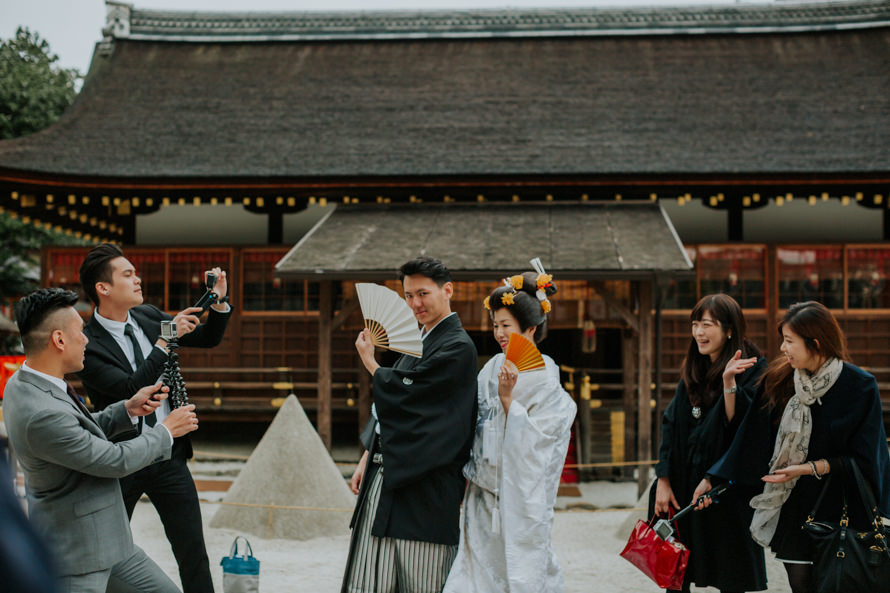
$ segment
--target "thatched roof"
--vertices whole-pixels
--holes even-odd
[[[57,124],[32,136],[0,143],[0,172],[27,171],[80,179],[171,179],[248,181],[257,179],[454,178],[470,176],[564,176],[878,174],[890,169],[890,2],[871,1],[830,4],[683,9],[520,11],[453,13],[258,14],[210,15],[123,9],[97,53],[81,95]]]
[[[276,265],[276,274],[283,276],[336,279],[390,279],[403,263],[422,254],[442,259],[456,278],[491,280],[506,271],[529,268],[529,258],[540,257],[546,268],[564,278],[649,278],[655,273],[685,273],[693,268],[667,216],[659,204],[554,203],[550,204],[480,204],[341,206],[320,222]]]

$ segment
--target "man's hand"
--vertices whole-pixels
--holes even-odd
[[[370,331],[366,328],[358,336],[355,343],[356,349],[366,369],[373,375],[379,366],[374,356],[375,351],[375,347],[371,339]]]
[[[198,420],[194,411],[195,407],[192,403],[178,408],[174,410],[164,419],[163,424],[170,432],[174,439],[181,436],[198,429]]]
[[[167,397],[168,388],[159,381],[157,383],[142,388],[128,400],[125,405],[126,410],[131,417],[145,416],[154,412],[160,405],[161,401]]]
[[[174,324],[176,325],[177,333],[177,337],[181,337],[193,331],[200,322],[198,315],[202,312],[202,308],[198,307],[189,307],[178,313],[173,319]]]
[[[361,458],[351,479],[350,484],[350,488],[354,494],[358,494],[362,481],[370,452],[366,450]]]
[[[227,295],[227,279],[226,272],[222,271],[218,266],[210,270],[205,271],[205,280],[206,278],[206,274],[211,273],[216,275],[217,279],[215,284],[211,290],[217,295],[220,300]],[[226,303],[213,303],[212,308],[222,312],[226,311]]]

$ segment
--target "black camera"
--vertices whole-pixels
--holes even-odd
[[[168,342],[177,338],[177,330],[175,322],[171,320],[161,320],[160,323],[160,337]]]
[[[218,301],[218,295],[213,290],[217,280],[216,274],[208,272],[206,276],[205,288],[206,288],[205,292],[198,300],[193,307],[199,307],[202,309],[202,313],[206,311],[210,306]]]

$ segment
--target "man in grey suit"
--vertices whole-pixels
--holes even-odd
[[[115,403],[92,416],[64,379],[65,375],[82,369],[86,343],[81,316],[73,308],[78,295],[61,289],[41,289],[21,299],[15,312],[27,360],[9,380],[4,391],[3,413],[9,437],[24,472],[30,517],[47,540],[59,564],[63,592],[178,592],[178,588],[140,548],[134,545],[118,479],[159,460],[170,458],[173,439],[197,429],[197,418],[191,405],[178,408],[154,427],[143,429],[141,436],[113,444],[109,439],[134,431],[138,417],[152,413],[166,395],[159,384],[144,387],[127,400]]]

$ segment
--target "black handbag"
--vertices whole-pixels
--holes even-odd
[[[813,568],[813,580],[817,593],[849,593],[853,592],[890,593],[890,551],[886,538],[890,535],[878,513],[873,493],[854,460],[849,459],[846,464],[842,462],[838,478],[842,480],[843,492],[843,507],[840,521],[836,523],[819,522],[814,519],[835,472],[829,475],[812,511],[802,527],[811,538],[814,547]],[[849,524],[847,492],[850,480],[844,478],[845,464],[848,470],[847,474],[855,484],[861,501],[873,523],[863,532]]]

